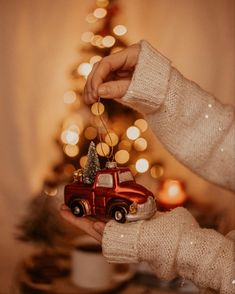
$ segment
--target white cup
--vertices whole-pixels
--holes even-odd
[[[107,290],[112,289],[131,278],[134,275],[135,271],[134,267],[132,265],[124,264],[116,264],[108,263],[105,259],[102,254],[102,249],[100,244],[94,239],[88,235],[81,235],[76,241],[75,246],[76,246],[72,253],[72,282],[77,286],[81,288],[93,290]]]

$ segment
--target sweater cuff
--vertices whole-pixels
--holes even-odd
[[[157,110],[163,102],[166,95],[170,74],[171,66],[170,62],[167,58],[162,55],[147,42],[145,41],[141,41],[141,48],[137,63],[133,75],[131,83],[126,94],[122,97],[121,102],[144,114],[150,113]]]
[[[107,261],[113,263],[138,263],[139,259],[138,258],[138,249],[137,247],[140,229],[143,221],[139,221],[127,224],[120,224],[115,221],[109,221],[105,227],[102,242],[103,254]]]

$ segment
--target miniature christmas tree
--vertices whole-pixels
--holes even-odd
[[[86,184],[92,184],[94,181],[97,171],[101,170],[100,169],[100,165],[98,155],[96,151],[95,145],[96,144],[92,141],[89,146],[88,153],[88,157],[86,165],[83,172],[83,182]]]

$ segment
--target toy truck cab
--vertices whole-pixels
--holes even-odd
[[[156,203],[153,193],[141,185],[137,184],[134,179],[129,168],[119,167],[112,167],[103,169],[97,172],[95,179],[93,184],[87,184],[77,181],[71,184],[66,185],[64,196],[65,203],[72,211],[74,215],[79,216],[91,215],[106,218],[112,218],[121,223],[149,218],[156,212]]]

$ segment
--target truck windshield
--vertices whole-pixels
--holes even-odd
[[[124,172],[119,172],[119,183],[127,182],[128,181],[132,181],[134,180],[132,175],[130,171],[126,171]]]

